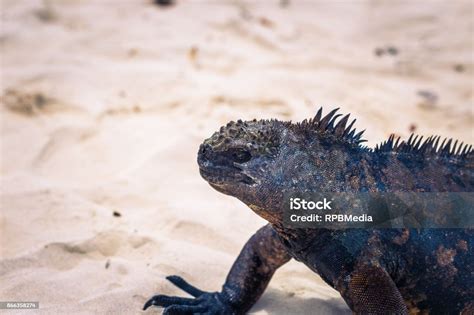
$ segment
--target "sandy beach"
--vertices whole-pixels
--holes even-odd
[[[326,112],[339,106],[342,113],[352,113],[371,147],[384,140],[392,133],[405,138],[412,132],[426,136],[437,134],[474,144],[473,69],[474,7],[472,1],[394,1],[269,1],[257,3],[236,1],[179,1],[165,8],[148,1],[23,1],[2,1],[1,42],[0,139],[0,301],[40,301],[39,310],[4,311],[13,314],[160,314],[159,308],[141,311],[144,302],[155,293],[186,296],[164,279],[169,274],[179,274],[203,290],[218,291],[245,241],[265,222],[238,200],[216,192],[200,177],[195,157],[200,143],[226,122],[239,119],[270,118],[298,121],[312,117],[321,105]],[[351,314],[340,294],[300,263],[292,261],[277,271],[265,293],[250,312],[257,314]]]

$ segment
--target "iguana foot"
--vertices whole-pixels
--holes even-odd
[[[144,311],[151,306],[157,306],[165,308],[163,312],[164,315],[174,315],[203,314],[215,315],[234,314],[236,313],[224,299],[221,293],[217,292],[205,292],[191,285],[179,276],[173,275],[166,278],[176,286],[194,297],[195,298],[187,298],[163,295],[155,295],[146,302],[143,308]]]

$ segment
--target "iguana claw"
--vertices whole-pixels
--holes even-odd
[[[177,315],[200,314],[219,315],[236,313],[231,308],[224,300],[219,292],[205,292],[191,285],[179,276],[174,275],[165,278],[181,289],[194,297],[195,298],[187,298],[163,295],[156,295],[149,299],[144,305],[143,310],[145,310],[151,306],[164,307],[163,315]]]

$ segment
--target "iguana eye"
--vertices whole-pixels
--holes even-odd
[[[249,152],[245,151],[236,151],[238,152],[234,152],[232,155],[235,161],[235,162],[239,163],[243,163],[248,161],[251,159],[251,155]]]

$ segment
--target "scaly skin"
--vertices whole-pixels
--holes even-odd
[[[431,137],[423,142],[417,137],[401,142],[393,137],[374,149],[362,146],[361,133],[356,134],[351,124],[347,126],[349,114],[336,123],[335,110],[322,117],[320,108],[315,118],[296,124],[274,120],[240,121],[229,123],[204,142],[199,149],[198,160],[202,177],[219,192],[236,197],[269,222],[248,241],[233,266],[220,292],[207,293],[193,287],[177,276],[170,277],[170,281],[195,297],[194,299],[159,295],[152,298],[145,304],[145,309],[152,305],[165,307],[164,314],[242,314],[249,310],[262,294],[276,269],[293,258],[305,264],[339,292],[354,313],[375,314],[403,314],[419,312],[437,314],[474,314],[474,257],[473,253],[474,233],[473,229],[304,229],[290,228],[283,225],[284,197],[290,191],[337,192],[472,192],[474,187],[474,153],[471,146],[452,144],[451,140],[438,145],[439,137]]]

